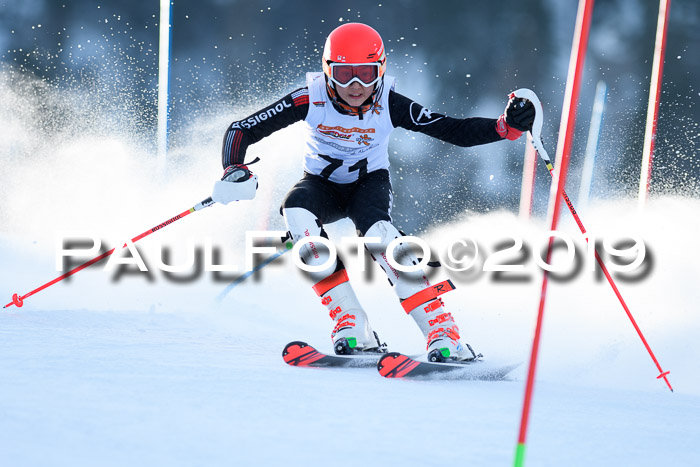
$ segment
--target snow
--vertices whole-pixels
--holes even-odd
[[[374,369],[306,369],[286,366],[280,352],[289,340],[306,340],[328,351],[331,324],[305,279],[286,255],[231,291],[219,305],[213,298],[227,285],[207,275],[187,284],[170,284],[155,270],[152,284],[135,274],[114,282],[99,265],[27,299],[24,308],[9,307],[0,314],[0,447],[4,466],[64,465],[272,465],[311,466],[350,462],[356,465],[505,465],[512,462],[520,419],[525,377],[540,282],[529,260],[532,279],[524,283],[496,282],[485,273],[469,281],[452,276],[459,289],[443,297],[471,344],[490,359],[524,362],[506,382],[383,380]],[[640,231],[654,256],[653,273],[638,283],[620,283],[623,294],[676,390],[669,393],[608,285],[585,271],[569,282],[550,285],[540,362],[527,442],[526,465],[693,465],[700,433],[700,379],[697,374],[699,319],[695,310],[698,251],[691,242],[698,220],[683,213],[698,212],[697,200],[659,199],[641,217],[626,202],[610,202],[590,208],[583,220],[606,228],[600,235]],[[351,276],[380,336],[398,350],[417,353],[423,344],[418,330],[402,312],[380,272],[364,278],[352,256],[348,262]],[[20,237],[6,233],[2,237],[2,290],[8,299],[14,291],[23,293],[54,277],[53,245],[36,235]],[[541,226],[503,212],[462,218],[433,232],[428,243],[467,232],[486,246],[505,233],[524,236],[526,245]],[[197,213],[167,229],[215,221]],[[331,237],[352,234],[351,225],[342,222],[329,227]],[[214,206],[209,211],[222,214],[230,207]]]
[[[210,207],[171,224],[136,243],[151,273],[116,275],[98,264],[25,300],[25,307],[0,310],[0,466],[71,466],[390,465],[507,465],[513,461],[542,274],[532,258],[545,229],[541,220],[523,221],[508,211],[462,217],[436,228],[426,239],[433,247],[455,238],[475,238],[483,255],[469,273],[456,273],[443,268],[430,277],[435,281],[451,278],[458,287],[443,298],[458,322],[465,340],[490,361],[523,362],[506,382],[383,380],[374,369],[307,369],[285,366],[280,353],[287,342],[301,339],[329,352],[331,323],[306,279],[285,255],[230,291],[220,302],[215,299],[237,275],[197,271],[178,283],[155,267],[162,246],[171,249],[173,265],[186,260],[189,239],[200,247],[208,240],[218,248],[221,263],[242,266],[245,231],[284,228],[277,209],[284,193],[299,176],[299,132],[292,126],[255,145],[248,154],[263,160],[252,168],[261,177],[259,194],[252,202]],[[575,240],[581,269],[569,279],[550,282],[525,461],[528,466],[695,465],[700,437],[699,315],[700,252],[697,246],[700,200],[666,197],[654,199],[643,215],[630,200],[599,200],[580,215],[597,239],[640,235],[648,249],[648,274],[637,280],[618,280],[618,286],[676,391],[669,392],[608,284],[587,268],[586,247],[566,212],[561,229]],[[221,133],[230,115],[194,124],[192,145],[173,148],[170,171],[158,181],[146,136],[88,125],[100,112],[56,131],[40,126],[41,106],[5,86],[0,90],[14,111],[0,114],[0,127],[12,130],[0,142],[0,296],[7,304],[14,293],[24,294],[56,277],[57,238],[65,230],[94,236],[110,248],[184,211],[207,196],[220,170],[218,156]],[[420,332],[399,306],[381,271],[371,264],[363,275],[356,255],[344,251],[350,277],[377,333],[394,349],[415,354],[425,346]],[[498,261],[526,264],[518,281],[479,271],[485,259],[506,248],[510,237],[522,238],[529,251],[510,253]],[[331,238],[355,234],[352,225],[344,221],[327,227]],[[62,101],[68,108],[82,101],[68,96]]]

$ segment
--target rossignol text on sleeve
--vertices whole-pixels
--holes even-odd
[[[276,131],[296,122],[304,120],[308,112],[309,104],[308,89],[304,87],[296,90],[269,106],[239,121],[233,122],[225,133],[222,152],[222,164],[224,168],[234,164],[243,164],[248,146],[257,142]]]

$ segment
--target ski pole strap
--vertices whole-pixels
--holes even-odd
[[[434,299],[443,294],[455,289],[455,285],[449,279],[422,290],[411,296],[406,299],[402,300],[401,304],[407,314],[420,305]]]
[[[322,296],[333,288],[345,282],[349,281],[349,278],[345,269],[341,269],[328,277],[320,281],[313,286],[313,289],[320,298]]]

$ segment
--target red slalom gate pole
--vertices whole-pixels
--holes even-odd
[[[551,231],[556,231],[561,197],[565,183],[569,156],[572,144],[578,97],[593,8],[593,0],[580,0],[578,10],[567,79],[567,84],[560,126],[559,139],[557,147],[558,164],[550,192],[549,216],[551,216]],[[521,467],[524,462],[526,443],[526,438],[531,402],[534,389],[534,385],[548,281],[548,273],[544,271],[536,325],[532,348],[522,412],[520,429],[514,462],[515,467]],[[533,143],[538,151],[542,148],[541,141],[534,142],[536,136],[539,141],[542,124],[541,104],[536,115],[536,121],[531,132],[533,139]],[[553,240],[550,236],[547,253],[547,262],[551,260]],[[539,100],[535,98],[539,105]]]
[[[643,152],[638,193],[638,204],[640,209],[644,208],[647,201],[651,178],[654,152],[661,94],[661,89],[668,23],[670,8],[670,0],[660,0],[652,70],[648,103]]]
[[[76,273],[106,258],[116,252],[116,247],[94,258],[64,274],[22,296],[16,293],[12,296],[12,301],[5,305],[3,309],[14,305],[21,308],[25,299],[51,286]],[[210,196],[193,207],[171,218],[131,239],[131,242],[134,243],[143,238],[179,220],[193,212],[201,210],[214,204],[215,203]]]
[[[519,217],[522,219],[529,219],[531,215],[534,193],[536,169],[537,165],[536,163],[537,155],[532,142],[532,137],[528,132],[527,136],[526,147],[524,158],[524,162],[520,201],[519,206]]]

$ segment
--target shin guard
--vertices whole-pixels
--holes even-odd
[[[313,213],[303,208],[283,208],[283,214],[286,225],[294,243],[310,236],[319,236],[328,238],[322,228],[322,224]],[[327,262],[330,257],[330,252],[324,245],[311,243],[307,243],[298,251],[303,262],[308,265],[313,266],[321,265]],[[316,282],[320,281],[334,273],[338,267],[337,259],[322,271],[316,272],[309,272],[310,277]]]

